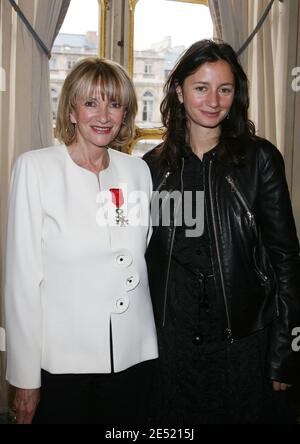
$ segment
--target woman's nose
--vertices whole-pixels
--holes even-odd
[[[219,106],[219,99],[218,92],[216,91],[211,91],[208,96],[207,99],[207,103],[210,107],[215,108]]]
[[[109,120],[109,113],[108,106],[106,105],[101,105],[103,106],[99,106],[97,112],[97,120],[98,120],[102,123],[107,123]]]

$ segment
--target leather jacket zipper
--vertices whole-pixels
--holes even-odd
[[[228,302],[225,289],[224,277],[221,262],[220,248],[219,247],[217,231],[215,215],[215,208],[213,200],[212,189],[212,180],[211,176],[212,172],[212,159],[209,164],[209,195],[211,207],[211,211],[213,223],[213,228],[214,232],[216,249],[219,268],[223,295],[224,300],[227,319],[227,323],[228,327],[226,330],[227,338],[232,344],[234,341],[232,334],[232,330],[229,312]]]
[[[259,276],[265,284],[266,283],[270,280],[269,279],[259,268],[258,263],[257,265],[256,254],[256,246],[255,246],[253,254],[253,256],[255,268]]]
[[[170,273],[172,256],[173,249],[174,245],[176,230],[176,218],[179,207],[182,200],[183,192],[183,174],[184,170],[185,162],[184,158],[182,158],[181,177],[181,201],[179,201],[175,209],[174,214],[174,225],[172,231],[171,241],[169,254],[168,263],[167,273],[165,287],[164,301],[163,320],[163,327],[165,327],[166,316],[166,312],[168,293],[168,289]],[[164,181],[171,174],[167,172]]]
[[[245,210],[249,221],[250,226],[254,231],[257,242],[258,236],[258,232],[254,214],[253,214],[248,205],[245,199],[235,183],[234,179],[229,175],[227,175],[226,178],[227,182],[230,184],[232,192],[236,195],[239,201]],[[257,263],[256,254],[256,245],[253,252],[253,258],[255,267],[257,272],[263,281],[263,282],[267,282],[268,281],[268,277],[261,271]]]
[[[254,230],[256,237],[257,235],[257,228],[255,218],[248,205],[245,199],[237,187],[235,183],[233,178],[229,175],[228,174],[225,178],[230,185],[231,186],[231,190],[237,197],[244,209],[245,209],[247,216],[249,220],[250,227]]]
[[[155,189],[155,194],[159,193],[161,189],[162,188],[166,185],[166,181],[167,179],[171,174],[170,170],[169,172],[168,170],[163,176],[163,177],[156,190]],[[165,196],[164,200],[161,204],[161,207],[162,209],[167,198],[167,196]],[[154,197],[154,194],[153,195]]]
[[[171,173],[172,172],[168,171],[163,175],[163,179],[162,180],[155,191],[158,192],[159,192],[162,187],[166,184],[166,180],[170,175]]]

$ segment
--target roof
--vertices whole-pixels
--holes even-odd
[[[86,35],[80,34],[68,34],[60,33],[57,37],[54,43],[54,46],[59,47],[70,46],[68,47],[75,48],[80,48],[84,47],[90,49],[96,49],[97,47],[96,45],[89,41],[87,39]]]

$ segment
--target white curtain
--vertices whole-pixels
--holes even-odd
[[[215,37],[232,45],[235,50],[238,50],[246,40],[249,35],[248,27],[248,13],[249,3],[253,2],[253,4],[256,0],[233,0],[209,0],[209,6],[212,17],[214,23]],[[257,0],[262,2],[265,0]]]
[[[5,245],[8,184],[12,165],[16,157],[23,152],[30,149],[46,147],[53,143],[49,85],[49,70],[48,59],[19,18],[7,0],[0,0],[0,65],[2,77],[6,76],[6,88],[0,88],[0,188],[1,192],[0,207],[0,256],[1,260],[0,273],[0,325],[4,326],[3,312],[1,303],[3,292],[4,251]],[[70,0],[18,0],[18,5],[46,46],[51,49],[68,8]],[[0,353],[0,413],[7,409],[7,392],[4,380],[4,353]]]
[[[276,0],[263,26],[240,58],[250,80],[250,97],[251,101],[250,116],[257,126],[258,134],[269,139],[283,152],[285,148],[285,128],[283,116],[283,111],[286,106],[285,100],[286,98],[287,80],[289,24],[291,16],[291,6],[289,1],[280,2]],[[219,18],[217,24],[221,30],[217,35],[233,46],[234,50],[239,50],[258,23],[270,0],[210,0],[209,2],[213,17]]]
[[[289,49],[288,72],[288,81],[292,86],[287,89],[287,106],[285,114],[286,127],[285,146],[285,160],[288,179],[291,191],[292,200],[296,222],[298,229],[298,235],[300,240],[300,156],[300,75],[299,71],[300,65],[300,0],[293,0],[291,7],[292,7],[289,35]],[[297,73],[295,77],[295,70]]]
[[[300,66],[300,0],[286,0],[282,2],[275,0],[269,15],[262,27],[241,58],[242,63],[248,75],[250,82],[250,118],[255,122],[259,135],[267,138],[275,144],[283,154],[285,158],[287,177],[291,193],[294,211],[299,234],[300,236],[300,177],[299,173],[300,165],[300,91],[292,90],[292,69]],[[270,0],[209,0],[209,5],[215,26],[215,37],[220,38],[229,43],[237,50],[241,47],[258,23]]]

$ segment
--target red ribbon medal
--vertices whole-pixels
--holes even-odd
[[[116,224],[122,227],[128,225],[128,220],[124,215],[124,211],[119,207],[122,207],[124,203],[124,198],[122,189],[114,188],[113,188],[109,190],[111,192],[112,196],[112,201],[113,203],[116,207]]]

